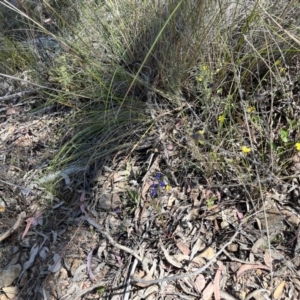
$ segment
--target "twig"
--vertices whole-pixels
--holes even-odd
[[[134,261],[130,272],[129,277],[126,283],[126,287],[125,289],[124,296],[123,300],[128,300],[129,298],[131,287],[131,279],[135,271],[138,261],[136,258]]]
[[[254,298],[256,299],[256,297],[263,296],[264,294],[262,293],[264,293],[268,295],[271,293],[268,290],[264,289],[258,289],[260,290],[256,290],[248,294],[246,298],[244,299],[247,300],[251,300],[249,299]],[[266,298],[265,296],[265,299],[269,299],[269,300],[271,299],[267,296],[265,294]]]
[[[228,256],[231,260],[244,264],[249,264],[247,265],[251,264],[255,265],[258,263],[256,262],[250,262],[242,260],[239,259],[233,256],[225,249],[223,251],[227,257]]]
[[[89,217],[88,218],[86,215],[85,220],[97,230],[104,236],[105,236],[111,245],[120,249],[134,256],[138,261],[142,262],[143,260],[136,252],[125,246],[119,244],[115,242],[111,236],[110,237],[109,233],[101,229],[101,227]]]
[[[60,300],[64,299],[73,300],[78,300],[82,299],[82,296],[92,291],[97,288],[104,286],[105,284],[105,283],[101,281],[96,283],[84,290],[76,291],[75,294],[72,295],[69,293],[61,297]],[[67,297],[69,298],[66,298]]]
[[[18,97],[22,97],[26,95],[34,94],[36,91],[37,90],[30,89],[28,90],[22,91],[14,94],[1,97],[0,96],[0,101],[4,101],[13,99]]]
[[[220,291],[220,295],[222,299],[227,300],[237,300],[237,299],[226,292],[222,291]]]
[[[21,212],[19,215],[17,220],[13,226],[5,232],[0,235],[0,242],[4,240],[8,237],[18,229],[22,223],[22,222],[25,218],[26,217],[26,213],[25,212]]]
[[[230,241],[225,244],[214,256],[211,260],[207,262],[208,263],[196,271],[191,273],[185,273],[180,275],[170,276],[155,280],[149,280],[137,279],[133,278],[131,282],[134,284],[135,283],[141,283],[151,285],[149,284],[154,284],[159,283],[165,281],[172,281],[184,278],[189,277],[195,276],[205,271],[215,260],[218,257],[223,253],[225,248],[229,246],[235,239],[239,233],[242,223],[231,238]]]

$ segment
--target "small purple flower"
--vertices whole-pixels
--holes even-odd
[[[157,184],[155,183],[153,183],[150,188],[150,192],[153,197],[157,196]]]
[[[161,179],[162,175],[161,173],[157,173],[155,177],[156,181],[157,180]]]
[[[31,189],[30,188],[26,188],[22,190],[22,193],[25,197],[29,196],[29,195],[31,191]]]
[[[162,189],[163,188],[167,185],[162,181],[160,183],[159,181],[159,185]]]

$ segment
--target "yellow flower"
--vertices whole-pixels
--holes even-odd
[[[218,118],[218,121],[221,123],[223,123],[225,119],[225,116],[224,115],[220,115]]]
[[[170,184],[166,185],[165,189],[167,192],[171,190],[171,186],[169,185]]]
[[[255,107],[251,106],[247,108],[247,112],[250,113],[254,112],[255,111]]]
[[[223,91],[222,87],[221,89],[220,87],[217,91],[217,94],[221,94]]]
[[[286,72],[286,68],[285,67],[281,67],[280,70],[281,73],[285,73]]]
[[[202,68],[203,71],[205,71],[209,68],[205,65],[203,65]]]
[[[281,60],[279,59],[275,61],[275,66],[279,66],[281,64]]]
[[[251,148],[250,148],[246,146],[242,146],[241,149],[242,152],[246,154],[251,152]]]
[[[195,78],[200,82],[204,81],[203,80],[203,77],[200,76]]]
[[[300,151],[300,142],[297,142],[295,145],[297,151]]]

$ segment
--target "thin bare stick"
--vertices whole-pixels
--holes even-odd
[[[0,235],[0,242],[4,240],[8,237],[18,229],[22,223],[22,221],[26,218],[26,214],[25,212],[21,212],[19,215],[17,220],[13,226],[5,232]]]
[[[149,284],[147,285],[159,283],[165,281],[172,281],[184,278],[189,277],[195,276],[205,271],[210,265],[214,263],[215,259],[221,255],[224,251],[236,238],[240,231],[241,224],[239,228],[240,229],[237,229],[235,233],[231,238],[214,256],[211,260],[207,262],[204,266],[200,268],[196,271],[191,273],[185,273],[180,275],[170,276],[155,280],[149,280],[137,279],[133,278],[131,282],[133,284],[138,283]]]
[[[85,220],[97,230],[104,236],[105,236],[111,245],[132,255],[139,261],[142,262],[143,260],[136,252],[125,246],[119,244],[115,242],[111,236],[110,237],[109,233],[101,229],[101,227],[89,217],[87,217],[86,215]]]
[[[129,276],[128,281],[127,281],[125,290],[123,300],[128,300],[130,295],[131,287],[131,279],[130,279],[133,275],[135,271],[138,261],[139,260],[135,259],[132,266]]]

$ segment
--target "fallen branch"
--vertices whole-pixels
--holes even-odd
[[[21,212],[19,215],[17,220],[13,226],[5,232],[0,235],[0,242],[1,242],[11,235],[13,233],[19,228],[23,221],[26,217],[26,213],[25,212]]]
[[[36,90],[30,89],[28,90],[22,91],[14,94],[1,97],[0,96],[0,101],[4,101],[13,99],[18,97],[22,97],[28,95],[30,95],[36,93]]]

